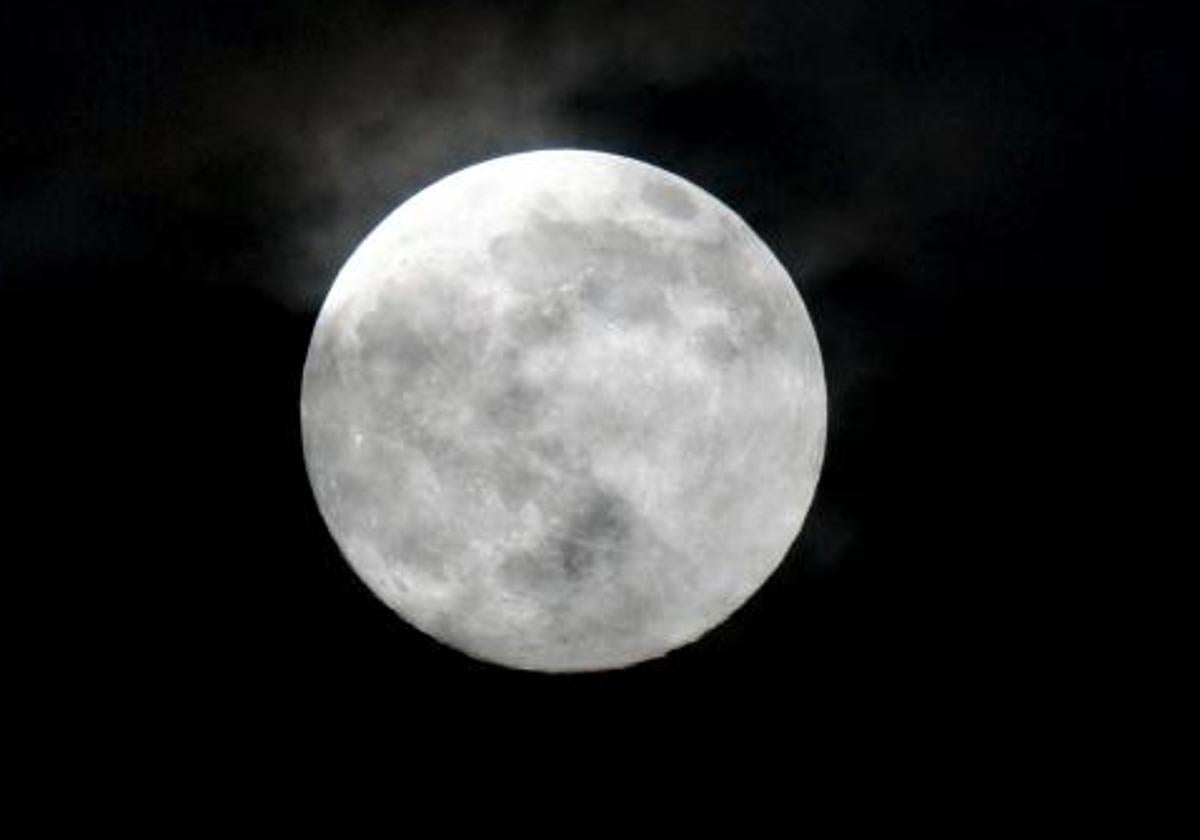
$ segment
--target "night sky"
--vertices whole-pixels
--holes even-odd
[[[1188,274],[1175,259],[1190,221],[1174,211],[1196,166],[1189,156],[1196,78],[1186,60],[1197,30],[1185,5],[1096,2],[537,2],[263,3],[6,4],[0,12],[0,348],[4,375],[5,541],[20,663],[34,673],[32,705],[88,738],[174,750],[319,733],[387,752],[440,743],[445,731],[475,725],[549,744],[576,726],[650,749],[669,730],[682,739],[803,745],[841,720],[860,730],[1004,734],[1087,718],[1072,687],[1112,656],[1129,603],[1100,593],[1139,563],[1115,545],[1124,497],[1116,472],[1138,455],[1127,420],[1146,390],[1125,347],[1151,279]],[[793,550],[764,588],[724,626],[662,660],[603,675],[550,676],[513,672],[468,659],[413,630],[369,594],[342,559],[313,502],[300,450],[299,399],[302,363],[318,308],[339,267],[367,231],[413,192],[466,165],[505,153],[561,145],[635,156],[687,178],[734,208],[778,255],[801,291],[821,340],[831,404],[827,455],[814,506]]]

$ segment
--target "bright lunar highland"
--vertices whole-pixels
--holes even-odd
[[[493,159],[450,175],[401,204],[361,242],[337,276],[317,319],[304,370],[301,403],[304,456],[319,510],[349,564],[378,597],[416,628],[473,657],[516,668],[545,671],[588,671],[628,666],[685,645],[726,619],[760,587],[787,554],[810,507],[825,450],[826,392],[819,346],[805,306],[782,264],[735,213],[688,180],[620,155],[553,149]]]

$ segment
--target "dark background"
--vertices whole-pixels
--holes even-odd
[[[1155,399],[1128,348],[1155,279],[1187,277],[1180,257],[1191,222],[1194,17],[1185,4],[1096,2],[371,3],[6,4],[0,12],[2,121],[0,147],[0,285],[6,562],[14,657],[33,674],[21,690],[51,731],[171,756],[263,743],[306,750],[320,737],[402,755],[475,727],[541,747],[581,737],[646,762],[664,743],[751,744],[788,751],[843,732],[956,743],[965,751],[1043,730],[1084,741],[1103,715],[1094,701],[1121,688],[1110,664],[1126,648],[1139,556],[1118,537],[1133,487],[1116,476],[1140,455],[1131,420]],[[777,253],[802,291],[822,343],[830,394],[829,449],[814,508],[792,552],[769,583],[724,626],[662,660],[603,675],[548,676],[508,671],[470,660],[421,636],[376,601],[342,561],[310,495],[300,449],[298,402],[302,359],[322,296],[353,247],[399,201],[458,167],[500,154],[552,145],[592,148],[640,158],[687,177],[736,209]]]

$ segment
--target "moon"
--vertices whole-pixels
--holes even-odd
[[[453,173],[402,203],[363,240],[338,274],[317,317],[302,375],[301,416],[304,459],[318,508],[345,559],[376,596],[414,627],[472,657],[515,669],[560,672],[623,668],[685,646],[725,620],[765,583],[797,538],[817,486],[826,442],[826,391],[819,344],[805,305],[785,268],[739,216],[701,188],[656,166],[613,154],[576,150],[544,150],[496,158]]]

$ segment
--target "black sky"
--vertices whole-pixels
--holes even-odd
[[[1115,472],[1136,456],[1128,431],[1141,383],[1122,345],[1154,278],[1186,275],[1175,258],[1187,231],[1195,84],[1188,53],[1197,31],[1188,5],[1099,2],[793,2],[194,3],[7,4],[1,12],[0,348],[3,352],[10,597],[22,608],[22,659],[52,691],[34,704],[66,716],[86,696],[81,731],[202,740],[315,727],[363,742],[415,715],[437,728],[480,699],[497,715],[544,722],[536,737],[551,742],[555,722],[632,723],[639,744],[674,726],[737,740],[751,708],[776,740],[802,744],[836,714],[875,727],[1018,731],[1025,721],[1085,718],[1069,688],[1119,647],[1129,603],[1098,594],[1137,563],[1115,545],[1122,505]],[[803,293],[822,343],[831,398],[828,457],[814,508],[796,546],[771,582],[727,625],[664,660],[610,675],[547,679],[477,664],[417,634],[377,603],[341,560],[309,493],[299,446],[299,375],[316,310],[337,269],[363,235],[404,197],[464,165],[504,153],[552,145],[591,148],[638,157],[687,177],[737,210],[779,255]]]

